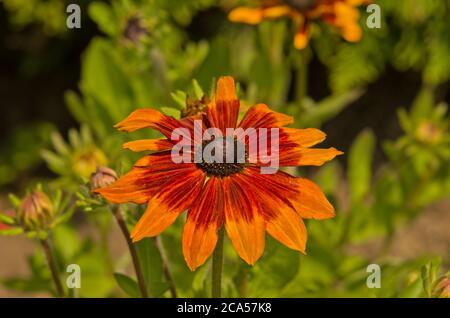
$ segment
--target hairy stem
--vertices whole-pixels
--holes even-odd
[[[54,282],[57,294],[61,298],[65,296],[64,294],[64,290],[60,279],[58,267],[51,247],[49,242],[49,238],[48,237],[44,239],[39,240],[41,241],[40,242],[44,251],[47,261],[48,265],[50,269],[53,281]]]
[[[138,284],[141,294],[142,298],[149,298],[144,278],[138,256],[134,245],[131,239],[130,233],[128,229],[121,210],[120,206],[113,209],[113,213],[120,228],[124,236],[127,243],[136,275]]]

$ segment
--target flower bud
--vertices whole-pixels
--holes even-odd
[[[102,166],[98,166],[95,173],[92,173],[90,183],[92,191],[93,190],[106,187],[110,185],[115,182],[118,178],[116,172],[113,170],[107,167]]]
[[[440,279],[439,279],[434,288],[433,289],[433,293],[432,291],[434,297],[443,298],[450,298],[450,277],[444,277]]]
[[[127,22],[123,35],[126,40],[134,44],[137,44],[141,38],[147,34],[148,34],[148,31],[143,22],[141,18],[140,18],[136,16],[130,18]]]
[[[205,95],[200,99],[195,99],[195,100],[188,96],[186,98],[186,107],[182,110],[181,111],[181,118],[192,116],[203,113],[205,112],[206,108],[210,101],[208,97]]]
[[[417,138],[424,143],[429,144],[435,144],[439,143],[442,137],[442,130],[435,124],[429,121],[423,121],[418,127],[416,133]]]
[[[37,190],[32,192],[24,198],[17,212],[17,218],[20,223],[24,229],[29,230],[44,230],[48,228],[53,218],[55,211],[52,203],[46,194]]]
[[[97,166],[102,165],[107,163],[107,159],[104,153],[99,149],[94,146],[85,149],[75,154],[73,168],[75,173],[83,179],[87,181],[92,173],[94,172]]]

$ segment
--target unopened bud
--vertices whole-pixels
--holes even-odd
[[[429,121],[425,121],[421,123],[417,129],[416,134],[418,139],[423,142],[427,144],[435,144],[439,143],[442,137],[442,130],[435,124]]]
[[[138,43],[141,38],[142,37],[148,33],[147,29],[144,25],[141,18],[140,18],[136,16],[135,17],[131,17],[127,22],[123,35],[125,39],[134,44]]]
[[[44,230],[48,228],[50,224],[53,219],[54,213],[54,208],[52,203],[46,194],[38,190],[32,192],[24,198],[18,210],[17,214],[17,218],[21,225],[27,230]]]
[[[186,106],[181,112],[181,118],[192,116],[206,112],[205,111],[207,106],[210,102],[209,98],[205,95],[200,99],[193,99],[187,95],[186,100]]]
[[[118,178],[116,172],[108,167],[100,166],[96,168],[96,172],[91,175],[90,186],[91,184],[91,189],[93,190],[106,187],[110,185],[115,182]]]

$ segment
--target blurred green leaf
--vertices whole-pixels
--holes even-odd
[[[421,273],[422,279],[423,287],[427,296],[430,297],[432,296],[432,292],[433,284],[436,280],[440,266],[441,262],[440,259],[434,259],[422,267],[422,275]]]
[[[348,159],[348,179],[349,181],[351,201],[355,203],[362,201],[369,191],[371,185],[373,156],[375,148],[375,135],[369,130],[365,130],[359,134],[353,143],[349,152]]]
[[[124,292],[129,296],[133,298],[139,298],[141,297],[140,293],[139,288],[136,281],[125,275],[120,273],[114,273],[114,277],[117,283]]]

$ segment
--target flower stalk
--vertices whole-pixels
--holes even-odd
[[[51,272],[52,278],[55,285],[56,291],[58,296],[62,298],[65,297],[64,292],[64,290],[59,276],[59,272],[57,264],[51,247],[49,242],[49,238],[47,237],[45,238],[40,240],[40,242],[45,254],[49,268]]]
[[[130,233],[128,229],[125,221],[123,217],[122,211],[120,206],[118,206],[113,209],[113,214],[116,220],[127,243],[136,275],[138,285],[142,298],[147,298],[149,297],[144,278],[138,256],[134,245],[131,239]]]
[[[223,265],[223,255],[224,233],[224,229],[222,225],[222,228],[219,230],[217,243],[213,253],[212,266],[212,298],[221,298],[222,269]]]

